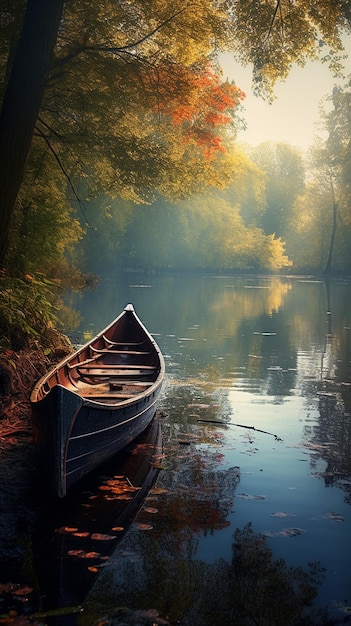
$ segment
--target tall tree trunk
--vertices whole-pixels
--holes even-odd
[[[337,217],[338,203],[336,202],[333,183],[331,179],[331,186],[333,205],[333,215],[332,230],[330,242],[327,262],[323,274],[326,275],[330,275],[332,268],[332,261],[334,246],[336,232],[337,226]]]
[[[49,67],[57,37],[65,0],[28,0],[22,31],[19,40],[4,98],[0,116],[0,268],[4,263],[8,246],[15,205],[23,179],[26,164],[48,74]]]

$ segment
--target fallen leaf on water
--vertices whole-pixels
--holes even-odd
[[[267,537],[273,538],[274,537],[293,537],[304,534],[306,531],[302,529],[298,528],[286,528],[279,532],[265,531],[264,534]]]
[[[99,558],[100,557],[100,553],[92,551],[90,552],[86,552],[83,556],[82,554],[82,558],[91,559],[95,558]]]
[[[152,530],[153,528],[154,527],[150,524],[142,523],[138,523],[137,526],[138,529],[141,530]]]
[[[344,515],[330,512],[327,513],[323,515],[323,518],[339,522],[343,522],[344,520]]]
[[[149,493],[151,494],[155,494],[159,495],[163,494],[168,493],[168,489],[160,487],[154,487],[156,488],[152,488]]]
[[[289,517],[296,517],[296,514],[292,513],[282,512],[275,512],[277,513],[272,513],[271,516],[274,517],[282,518]]]
[[[94,533],[91,535],[91,539],[96,540],[103,541],[112,540],[116,539],[116,537],[112,535],[99,533]]]
[[[277,534],[279,536],[283,536],[292,537],[304,534],[305,532],[306,531],[300,528],[287,528],[275,534]]]
[[[210,408],[211,406],[210,404],[202,403],[192,403],[188,404],[188,407],[193,408],[198,408],[203,409]]]
[[[265,500],[267,496],[263,495],[253,495],[242,493],[244,494],[238,494],[238,497],[243,499],[250,500],[257,500],[255,499],[261,500]]]
[[[12,591],[12,593],[13,595],[18,596],[27,595],[33,592],[33,588],[28,586],[24,586]]]

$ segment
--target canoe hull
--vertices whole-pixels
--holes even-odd
[[[161,389],[154,391],[150,397],[144,397],[134,404],[122,408],[97,406],[90,402],[83,402],[58,384],[36,409],[32,417],[34,442],[41,448],[41,455],[46,463],[54,461],[53,470],[53,481],[59,497],[63,496],[77,481],[124,448],[143,432],[153,419],[157,408],[157,402]]]
[[[72,367],[67,360],[57,367],[56,382],[44,393],[38,393],[32,400],[32,419],[34,440],[41,450],[41,454],[50,470],[54,489],[59,497],[63,497],[70,488],[84,476],[117,453],[142,433],[151,422],[155,414],[164,376],[164,366],[162,356],[150,336],[158,361],[155,377],[147,382],[133,381],[129,380],[128,385],[129,390],[133,385],[139,385],[136,393],[121,401],[116,401],[113,395],[116,391],[111,391],[112,397],[103,401],[99,398],[89,397],[105,383],[94,384],[96,372],[103,376],[104,364],[100,362],[100,371],[96,360],[89,363],[94,381],[89,385],[88,398],[85,382],[80,394],[80,379],[76,381],[77,389],[68,384],[63,384],[62,369]],[[86,363],[87,350],[85,348],[80,359],[82,363]],[[113,367],[111,363],[111,350],[106,357],[104,349],[104,360],[109,359],[109,367]],[[35,387],[40,390],[48,382],[44,380]],[[116,378],[113,378],[112,390],[116,388]],[[155,366],[155,354],[152,362]],[[105,376],[100,379],[105,381]]]

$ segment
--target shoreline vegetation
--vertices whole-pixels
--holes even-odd
[[[37,341],[29,341],[27,346],[18,351],[10,349],[0,351],[0,449],[13,441],[13,439],[20,434],[31,434],[31,422],[30,417],[31,411],[29,398],[32,389],[37,380],[57,362],[74,350],[67,337],[57,331],[50,329],[50,334],[52,345],[52,350],[49,357]]]

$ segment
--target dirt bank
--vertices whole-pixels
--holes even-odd
[[[67,338],[52,329],[48,329],[44,338],[42,346],[35,342],[28,342],[28,346],[18,352],[11,350],[0,350],[0,448],[7,443],[11,438],[17,434],[30,431],[30,405],[29,401],[31,390],[38,379],[53,365],[72,351],[72,346]]]

